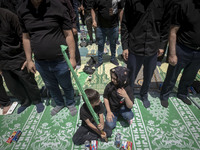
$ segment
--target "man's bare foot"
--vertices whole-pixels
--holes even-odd
[[[12,106],[12,102],[10,105],[3,107],[3,115],[4,115],[8,112],[9,108]]]

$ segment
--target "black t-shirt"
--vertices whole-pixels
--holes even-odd
[[[69,30],[73,27],[72,26],[68,12],[69,12],[67,9],[60,1],[56,0],[43,0],[38,9],[35,9],[33,5],[30,0],[24,0],[22,4],[20,5],[18,9],[19,19],[22,27],[23,33],[29,33],[30,37],[32,51],[34,52],[35,59],[42,60],[54,60],[59,58],[63,58],[61,51],[60,45],[66,45],[66,39],[63,30]]]
[[[103,97],[107,99],[108,99],[111,111],[114,112],[119,110],[122,105],[125,105],[125,101],[124,98],[119,96],[117,92],[117,87],[116,89],[111,81],[106,87],[104,91]],[[132,88],[129,85],[125,87],[125,91],[126,91],[131,101],[134,103],[134,99],[133,92]],[[112,91],[110,90],[111,88],[112,90]]]
[[[175,10],[174,16],[172,20],[172,24],[180,26],[180,28],[177,34],[177,42],[182,44],[186,46],[195,50],[200,50],[200,6],[199,6],[192,1],[194,0],[184,0],[177,4],[178,7],[175,8],[176,12]]]
[[[0,8],[0,70],[14,70],[20,68],[25,61],[25,56],[22,44],[21,35],[21,30],[19,22],[17,15],[6,9]]]
[[[89,119],[91,123],[95,123],[95,121],[86,104],[85,102],[81,107],[80,110],[80,118],[82,121],[82,125],[86,125],[85,120]],[[97,106],[96,106],[93,108],[97,115],[100,116],[98,115],[104,113],[104,106],[101,101],[100,104]]]
[[[94,0],[93,5],[93,9],[96,10],[97,8],[98,20],[98,26],[105,28],[110,28],[118,26],[119,22],[119,9],[123,9],[124,1],[125,0]],[[110,12],[112,13],[109,13]]]

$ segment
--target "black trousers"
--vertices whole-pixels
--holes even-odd
[[[100,135],[97,134],[97,133],[87,126],[85,126],[81,125],[76,132],[73,137],[72,140],[75,145],[80,145],[85,144],[83,143],[87,140],[89,141],[94,140],[98,140],[100,137],[101,139]],[[110,129],[105,123],[104,128],[104,132],[106,132],[107,136],[107,137],[111,137],[112,131],[111,127]]]
[[[26,68],[23,70],[19,69],[13,70],[2,70],[3,75],[7,86],[9,90],[20,102],[22,106],[28,106],[32,104],[37,104],[41,102],[40,92],[38,88],[37,84],[32,73],[28,73]]]
[[[3,80],[1,74],[0,77],[0,104],[4,107],[10,105],[11,102],[9,98],[6,93],[5,89],[3,85]]]
[[[88,32],[90,39],[90,41],[93,41],[93,32],[92,28],[93,30],[92,23],[92,19],[91,12],[90,11],[86,11],[85,14],[86,18],[85,16],[85,20]],[[96,39],[96,28],[94,28],[95,36]]]
[[[80,52],[78,46],[78,34],[76,34],[75,36],[74,34],[75,46],[75,57],[77,65],[81,65],[81,59]]]
[[[128,61],[127,64],[127,68],[130,69],[130,84],[133,89],[134,89],[134,83],[139,71],[140,71],[141,66],[144,65],[143,71],[143,75],[144,77],[142,86],[140,92],[141,97],[146,97],[147,99],[147,95],[151,81],[154,71],[156,67],[157,59],[157,54],[155,54],[152,56],[138,56],[131,53],[129,53]]]
[[[178,58],[178,61],[176,66],[169,65],[168,68],[166,77],[162,87],[160,98],[162,100],[168,100],[169,96],[175,85],[177,79],[179,75],[183,68],[184,69],[179,83],[177,96],[178,95],[182,97],[187,97],[188,93],[188,86],[189,88],[192,84],[200,68],[200,51],[196,51],[189,48],[183,45],[179,44],[177,44],[176,47],[176,54]]]

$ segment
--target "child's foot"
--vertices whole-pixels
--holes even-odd
[[[60,106],[56,105],[56,107],[54,107],[51,111],[51,116],[54,116],[55,115],[64,108],[64,106]]]
[[[23,112],[27,107],[28,109],[28,106],[20,106],[17,111],[17,114],[19,114]]]
[[[40,113],[44,110],[44,106],[43,103],[40,103],[36,104],[36,109],[38,113]]]
[[[129,119],[131,120],[128,120],[128,124],[131,125],[133,123],[133,119]]]
[[[77,114],[77,110],[75,106],[73,105],[69,106],[66,107],[69,109],[71,116],[75,116]]]

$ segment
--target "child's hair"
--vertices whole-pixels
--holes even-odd
[[[116,75],[117,79],[118,88],[126,87],[129,83],[129,69],[125,67],[119,66],[116,67],[111,69],[110,71],[111,75],[113,73]]]
[[[100,99],[100,95],[99,92],[93,89],[86,89],[85,92],[91,104],[93,104],[93,103],[98,101]],[[85,100],[84,99],[84,101],[85,101]]]

